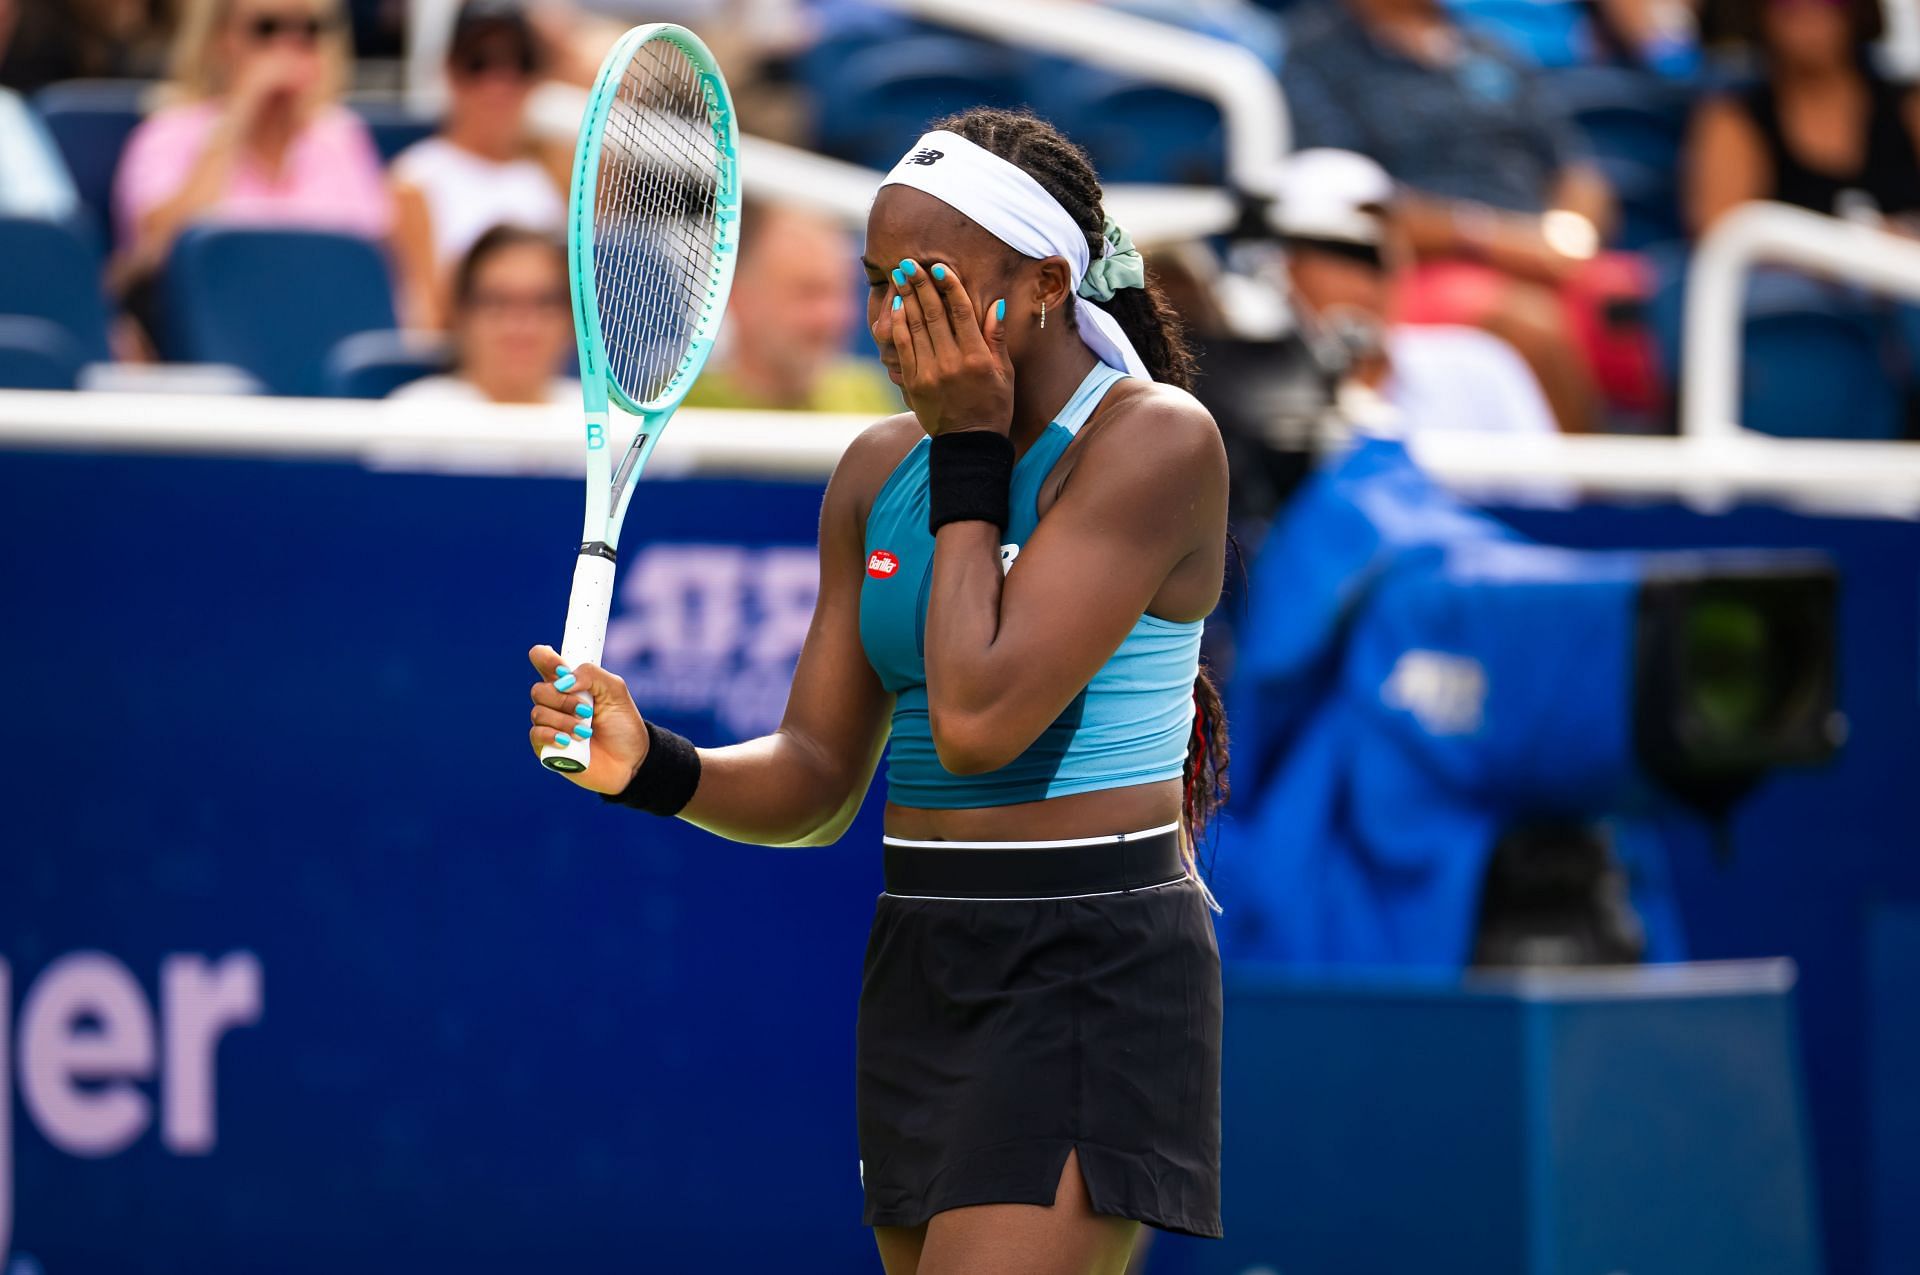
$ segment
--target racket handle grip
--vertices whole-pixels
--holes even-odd
[[[572,669],[586,663],[599,664],[602,658],[615,574],[615,562],[597,544],[581,552],[576,561],[561,652],[563,665]],[[565,746],[549,743],[539,752],[542,766],[564,773],[578,773],[587,769],[591,761],[591,742],[577,739]]]

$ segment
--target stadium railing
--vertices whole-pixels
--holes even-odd
[[[0,391],[0,448],[248,456],[357,462],[373,467],[456,473],[578,475],[582,468],[578,413],[568,408],[217,396]],[[1709,437],[1518,436],[1468,432],[1422,432],[1408,440],[1414,457],[1443,482],[1475,494],[1537,492],[1669,500],[1712,511],[1739,502],[1769,503],[1812,512],[1879,517],[1920,517],[1920,448],[1908,444],[1786,439],[1736,432]],[[726,474],[822,481],[869,417],[686,409],[679,413],[648,472],[650,476]]]
[[[1885,34],[1876,52],[1883,72],[1895,80],[1910,80],[1920,75],[1920,0],[1883,0],[1881,7],[1885,23]]]
[[[1213,102],[1219,108],[1225,126],[1227,178],[1235,189],[1251,195],[1275,194],[1279,163],[1291,148],[1290,116],[1277,79],[1257,55],[1242,46],[1141,17],[1093,5],[1052,0],[1025,0],[1021,3],[989,4],[974,0],[874,0],[878,4],[919,19],[1131,75]]]
[[[1720,220],[1702,240],[1689,266],[1684,329],[1684,360],[1681,372],[1681,427],[1687,439],[1725,441],[1753,437],[1739,424],[1744,323],[1748,279],[1757,266],[1787,266],[1910,301],[1920,301],[1920,243],[1870,226],[1771,202],[1756,202],[1739,207]]]
[[[1279,161],[1291,148],[1290,116],[1277,79],[1255,54],[1241,46],[1153,20],[1085,4],[1050,0],[1021,0],[1017,3],[983,3],[979,0],[875,0],[886,7],[934,23],[1036,51],[1052,53],[1165,86],[1215,103],[1225,126],[1227,174],[1233,188],[1251,194],[1273,194]],[[441,67],[458,0],[413,0],[408,13],[407,101],[416,112],[433,113],[443,104],[445,88]],[[572,130],[562,96],[546,90],[535,106],[543,127],[563,134]]]
[[[862,229],[883,173],[862,166],[826,157],[805,149],[745,135],[741,140],[741,179],[748,194],[802,207],[839,219],[851,229]],[[1232,229],[1240,213],[1231,193],[1214,187],[1116,184],[1104,188],[1105,203],[1138,243],[1150,245],[1200,238]]]

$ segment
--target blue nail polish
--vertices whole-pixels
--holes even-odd
[[[897,295],[893,297],[892,304],[892,309],[896,311],[902,307],[902,298]]]
[[[563,692],[570,690],[575,684],[576,680],[572,674],[568,673],[559,678],[554,685],[557,690]]]
[[[944,280],[945,274],[945,268],[937,264],[931,267],[931,273],[933,278],[937,281]]]
[[[902,261],[900,268],[909,276],[913,276],[916,272],[916,268],[915,263],[909,259]]]
[[[556,733],[554,737],[554,741],[557,746],[564,747],[571,742],[568,736],[564,734]]]
[[[591,727],[583,723],[574,728],[573,733],[578,739],[585,740],[590,738],[593,732]]]
[[[555,668],[556,677],[563,677],[568,675],[572,672],[568,667],[561,665]]]
[[[1003,298],[996,303],[996,319],[1004,322],[1006,307],[1006,303]]]
[[[901,270],[896,268],[892,273],[891,277],[896,287],[904,287],[906,283],[906,279]]]
[[[582,718],[590,718],[593,714],[593,708],[591,704],[585,703],[575,705],[574,710],[576,715]]]

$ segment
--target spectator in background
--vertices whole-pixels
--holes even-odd
[[[1595,15],[1603,35],[1630,64],[1675,79],[1690,79],[1698,72],[1700,45],[1697,0],[1598,0]]]
[[[27,217],[61,221],[74,215],[79,207],[78,195],[66,166],[53,142],[27,103],[13,90],[0,87],[0,216]],[[0,0],[0,61],[4,59],[17,14],[14,0]]]
[[[1692,230],[1701,234],[1733,207],[1753,199],[1777,200],[1833,215],[1877,219],[1920,214],[1920,93],[1879,78],[1865,55],[1865,45],[1880,34],[1880,9],[1870,0],[1745,0],[1725,6],[1718,25],[1755,50],[1762,73],[1760,81],[1744,91],[1712,98],[1697,111],[1686,166],[1687,206]]]
[[[390,202],[377,151],[362,122],[337,101],[349,68],[348,39],[336,0],[190,0],[174,49],[169,104],[135,129],[120,163],[114,197],[122,251],[115,272],[132,310],[153,333],[157,309],[150,285],[181,229],[208,219],[328,229],[384,240],[390,226]]]
[[[617,38],[636,23],[666,20],[694,29],[711,50],[726,76],[741,129],[758,137],[805,145],[809,123],[802,100],[788,81],[790,59],[802,51],[819,15],[823,0],[543,0],[528,12],[545,46],[553,53],[555,79],[585,87],[592,83],[602,59]]]
[[[563,241],[549,232],[503,225],[483,232],[459,264],[453,277],[451,318],[456,360],[452,372],[412,382],[390,395],[396,400],[580,405],[580,382],[564,374],[574,345]]]
[[[0,27],[9,21],[4,11],[11,6],[14,27],[11,42],[0,36],[0,84],[29,94],[50,83],[80,78],[152,78],[160,73],[174,8],[172,0],[9,0],[0,6]]]
[[[1193,32],[1240,45],[1259,57],[1277,72],[1284,62],[1285,48],[1284,26],[1271,10],[1249,0],[1095,0],[1105,6],[1184,28]]]
[[[1439,0],[1331,0],[1296,18],[1284,79],[1298,145],[1356,151],[1377,160],[1403,188],[1396,215],[1419,263],[1403,282],[1398,303],[1401,317],[1410,322],[1468,324],[1489,330],[1514,346],[1533,369],[1563,430],[1586,431],[1594,422],[1598,315],[1604,308],[1601,277],[1590,272],[1615,215],[1611,191],[1532,68],[1493,42],[1461,30]]]
[[[1536,379],[1511,347],[1482,330],[1462,326],[1393,324],[1390,319],[1393,284],[1404,254],[1391,214],[1395,193],[1387,173],[1371,160],[1350,152],[1311,150],[1296,153],[1287,162],[1275,215],[1286,248],[1288,277],[1294,301],[1311,327],[1337,344],[1350,361],[1346,381],[1342,401],[1359,418],[1381,413],[1362,411],[1354,399],[1385,401],[1394,431],[1467,430],[1538,434],[1554,432],[1554,420]]]
[[[847,235],[834,223],[796,208],[750,201],[742,212],[740,253],[720,347],[687,398],[687,405],[720,408],[810,410],[884,416],[901,410],[901,400],[877,361],[849,356],[846,348],[860,318],[853,265],[858,253]]]
[[[447,324],[447,283],[454,268],[486,230],[501,223],[557,232],[564,226],[564,197],[571,157],[558,147],[537,145],[528,132],[525,107],[542,62],[527,16],[516,0],[468,0],[460,8],[450,43],[447,64],[450,104],[440,133],[405,150],[393,163],[396,253],[407,319],[411,327],[440,328]]]

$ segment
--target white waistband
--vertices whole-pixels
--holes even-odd
[[[899,894],[883,891],[880,897],[914,901],[947,901],[977,903],[1000,902],[1054,902],[1137,894],[1188,883],[1200,884],[1192,875],[1183,875],[1170,880],[1126,890],[1117,890],[1083,894],[1038,896],[998,896],[988,897],[966,896],[934,896]]]
[[[924,848],[933,849],[971,847],[1002,849],[1047,849],[1122,843],[1155,837],[1179,831],[1181,824],[1177,821],[1155,828],[1137,832],[1073,839],[1028,841],[988,841],[912,840],[883,836],[883,845],[907,848]]]

